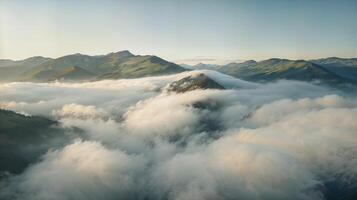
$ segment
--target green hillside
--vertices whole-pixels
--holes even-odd
[[[87,80],[91,79],[96,76],[92,73],[79,67],[75,66],[68,66],[64,67],[54,66],[46,67],[48,66],[41,66],[33,69],[21,75],[21,78],[18,80],[25,81],[37,81],[44,82],[58,80],[62,79],[63,80]]]
[[[88,71],[94,74],[101,74],[112,71],[113,69],[116,65],[114,64],[118,59],[118,57],[120,57],[120,60],[125,58],[120,56],[121,53],[122,52],[118,52],[119,56],[117,56],[113,54],[114,53],[103,56],[92,56],[80,54],[74,54],[61,57],[54,59],[53,59],[38,66],[33,70],[50,69],[60,69],[71,66],[76,66],[83,69]]]
[[[128,59],[124,62],[118,63],[117,68],[115,71],[105,74],[99,77],[99,79],[108,79],[129,78],[135,78],[140,77],[160,75],[177,73],[185,71],[186,69],[155,56],[136,56]]]
[[[357,81],[357,58],[343,58],[331,57],[329,58],[325,58],[321,59],[311,60],[311,62],[318,64],[340,76],[356,81]]]
[[[344,67],[356,67],[357,69],[357,58],[344,58],[332,57],[328,57],[330,58],[325,58],[312,60],[310,61],[324,66]]]
[[[185,71],[185,69],[173,63],[167,61],[155,56],[144,56],[134,55],[128,51],[119,51],[119,52],[98,56],[91,56],[79,54],[73,54],[54,59],[47,59],[40,62],[35,62],[35,60],[12,61],[10,60],[0,60],[0,81],[25,81],[44,82],[56,80],[83,80],[102,79],[107,78],[111,79],[126,78],[133,78],[158,75],[169,74]]]
[[[306,81],[310,81],[317,80],[324,81],[330,83],[340,83],[349,82],[342,77],[337,75],[321,66],[314,63],[303,60],[295,60],[279,59],[275,58],[257,62],[253,61],[249,61],[242,63],[236,63],[225,65],[218,69],[220,72],[224,73],[240,78],[247,80],[254,81],[269,81],[281,79],[285,79]]]
[[[12,81],[17,79],[23,73],[31,69],[48,61],[52,59],[38,56],[37,57],[33,57],[23,60],[18,61],[8,60],[0,60],[0,82],[3,81]]]

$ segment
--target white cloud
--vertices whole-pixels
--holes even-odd
[[[227,88],[227,90],[200,90],[177,94],[164,91],[168,83],[196,72],[187,72],[175,75],[127,80],[116,80],[85,83],[52,83],[48,84],[26,83],[14,83],[6,84],[6,89],[0,98],[1,106],[8,109],[53,117],[59,120],[64,128],[77,127],[85,131],[87,141],[77,141],[63,148],[45,155],[41,161],[35,163],[22,174],[10,178],[8,186],[1,189],[2,196],[15,195],[22,199],[71,199],[207,199],[323,199],[324,192],[330,189],[325,183],[343,184],[347,188],[357,181],[357,131],[357,101],[353,95],[303,82],[291,81],[282,81],[266,84],[251,83],[206,70],[202,72]]]
[[[31,167],[19,178],[17,188],[20,193],[16,197],[22,199],[89,199],[109,199],[126,198],[135,191],[136,185],[133,172],[137,172],[138,168],[144,165],[142,157],[129,156],[118,150],[110,150],[96,142],[84,142],[78,141],[67,146],[63,149],[58,151],[48,153],[40,163]]]
[[[52,111],[54,112],[51,113],[58,118],[62,118],[87,119],[91,119],[102,118],[106,115],[104,110],[100,109],[98,109],[94,106],[86,106],[73,103],[72,104],[68,104],[64,105],[61,109]]]

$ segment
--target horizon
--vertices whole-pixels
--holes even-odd
[[[262,60],[275,57],[297,60],[301,59],[306,60],[330,57],[357,58],[357,39],[356,12],[357,2],[349,0],[337,1],[286,1],[280,0],[269,3],[261,0],[247,1],[198,1],[192,2],[184,0],[156,1],[152,2],[123,0],[119,1],[87,1],[65,2],[53,0],[49,1],[37,0],[29,2],[1,0],[0,5],[0,26],[1,30],[0,41],[0,59],[22,60],[29,57],[40,56],[55,58],[79,52],[86,55],[101,55],[121,49],[127,49],[140,55],[156,55],[173,62],[183,60],[217,60],[221,62],[229,60]]]
[[[309,61],[316,59],[338,58],[341,59],[353,59],[357,58],[357,57],[342,57],[332,56],[324,57],[320,57],[309,59],[293,59],[282,57],[272,57],[264,59],[239,59],[221,60],[212,58],[192,59],[170,60],[160,56],[161,55],[147,54],[138,54],[132,51],[127,49],[122,49],[124,50],[113,51],[108,53],[100,54],[86,54],[78,52],[59,56],[60,57],[49,57],[40,55],[36,55],[28,57],[22,59],[18,59],[0,58],[0,62],[2,60],[21,61],[32,58],[39,57],[47,58],[52,59],[56,59],[67,56],[79,54],[79,55],[92,56],[103,56],[108,55],[114,53],[124,52],[127,51],[132,54],[136,56],[157,56],[163,59],[176,64],[180,65],[184,64],[193,66],[199,64],[206,64],[221,65],[225,65],[231,63],[240,63],[252,60],[253,61],[257,61],[257,62],[265,60],[274,59],[298,60],[302,60]]]

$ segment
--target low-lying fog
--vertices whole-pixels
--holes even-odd
[[[0,198],[39,199],[49,200],[66,199],[171,199],[179,200],[200,199],[325,199],[332,188],[337,188],[342,195],[348,191],[357,189],[357,100],[355,96],[338,90],[297,81],[282,81],[266,84],[260,84],[243,81],[212,71],[201,71],[227,89],[223,90],[198,90],[182,93],[168,92],[165,88],[172,82],[196,72],[186,72],[175,75],[125,80],[109,80],[80,83],[5,83],[0,85],[0,108],[11,110],[24,114],[44,116],[59,121],[67,134],[71,134],[71,127],[77,127],[85,131],[85,137],[75,139],[64,147],[59,149],[52,149],[37,162],[28,167],[22,174],[9,176],[1,185]]]

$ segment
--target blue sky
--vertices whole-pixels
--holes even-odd
[[[253,59],[263,59],[273,57],[281,57],[295,59],[306,59],[331,56],[348,57],[357,57],[357,1],[349,0],[245,0],[127,0],[107,1],[35,0],[24,1],[18,0],[0,0],[0,58],[20,59],[37,55],[56,57],[77,52],[92,55],[102,54],[127,49],[136,54],[154,54],[172,61],[215,59],[213,60]]]

